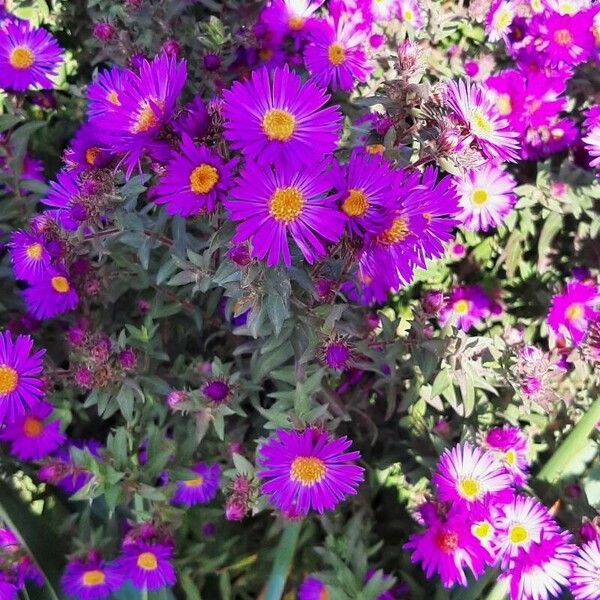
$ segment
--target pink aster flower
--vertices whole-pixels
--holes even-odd
[[[315,21],[314,14],[320,7],[325,0],[272,0],[269,6],[262,11],[261,16],[261,21],[264,22],[272,33],[275,41],[279,41],[286,35],[291,35],[295,42],[297,47],[306,34],[312,27]]]
[[[28,336],[19,336],[14,339],[8,331],[0,332],[0,423],[12,422],[26,413],[29,409],[40,401],[43,395],[43,384],[41,378],[42,368],[42,357],[46,350],[40,350],[32,353],[33,347],[33,340]]]
[[[176,580],[175,571],[171,562],[173,552],[171,547],[163,544],[149,544],[140,542],[129,544],[123,547],[123,554],[115,562],[115,567],[122,576],[129,579],[136,589],[157,590],[174,584]]]
[[[205,146],[194,144],[190,137],[184,134],[179,153],[173,154],[166,167],[166,173],[152,192],[156,204],[166,204],[167,214],[188,217],[204,212],[212,212],[216,206],[216,202],[224,198],[233,181],[233,171],[237,163],[237,159],[225,161],[217,154]]]
[[[90,120],[107,114],[114,114],[121,105],[121,97],[131,72],[117,67],[114,67],[109,70],[102,71],[93,83],[91,83],[87,90],[88,107],[87,112]]]
[[[76,172],[87,171],[99,168],[105,166],[111,158],[111,154],[103,147],[104,143],[96,125],[92,122],[88,122],[83,124],[76,132],[72,138],[63,158],[67,169]]]
[[[53,452],[64,443],[66,437],[60,430],[60,420],[49,421],[47,417],[52,413],[52,406],[45,402],[40,402],[32,407],[26,414],[18,417],[6,426],[0,434],[0,439],[10,443],[10,453],[22,460],[37,460]]]
[[[488,41],[493,42],[499,41],[500,39],[507,40],[515,13],[515,8],[512,0],[494,0],[490,9],[486,16],[485,25],[485,30],[488,37]]]
[[[491,159],[508,160],[516,160],[518,153],[517,133],[510,128],[509,121],[497,112],[495,98],[488,89],[478,84],[470,83],[461,80],[449,82],[447,88],[447,103],[454,117],[463,128],[466,140],[476,143],[484,156]]]
[[[472,327],[478,324],[485,318],[491,314],[491,302],[489,297],[479,285],[454,288],[440,314],[440,324],[445,325],[453,316],[456,320],[455,325],[465,331],[467,331]]]
[[[289,268],[292,262],[289,248],[288,235],[292,237],[309,264],[326,255],[326,244],[339,241],[343,231],[345,216],[336,206],[337,195],[329,195],[333,181],[327,164],[318,165],[306,170],[295,161],[280,160],[272,167],[261,167],[248,161],[237,179],[237,186],[230,192],[231,196],[223,202],[232,219],[241,222],[237,227],[233,242],[238,243],[251,238],[253,257],[267,260],[267,266],[274,266],[282,261]]]
[[[79,297],[67,275],[64,271],[58,270],[50,270],[40,279],[23,291],[23,297],[29,311],[38,319],[47,319],[66,312],[73,310],[79,301]]]
[[[61,579],[61,584],[66,595],[75,600],[96,600],[108,598],[120,588],[124,581],[124,576],[116,570],[114,566],[93,556],[90,560],[81,561],[73,560],[68,563]]]
[[[579,548],[577,556],[573,559],[572,573],[569,578],[570,584],[570,590],[576,600],[594,600],[600,597],[600,579],[598,570],[600,565],[600,539],[596,538],[588,542]]]
[[[46,239],[41,235],[30,232],[17,231],[12,234],[9,248],[15,276],[18,279],[31,283],[39,279],[50,267],[50,255],[46,248]]]
[[[590,323],[600,317],[600,311],[596,308],[600,303],[600,291],[594,282],[586,282],[572,281],[567,284],[563,293],[554,295],[547,318],[548,325],[556,335],[567,335],[575,345],[581,344]]]
[[[585,148],[592,159],[590,162],[590,167],[600,167],[600,125],[595,125],[592,129],[588,131],[587,135],[583,137],[583,141],[585,144]]]
[[[438,574],[444,587],[448,588],[458,583],[463,586],[467,586],[467,577],[465,571],[470,570],[475,577],[479,577],[487,565],[492,564],[493,560],[489,553],[471,531],[468,514],[454,506],[445,516],[435,515],[432,510],[425,523],[426,527],[422,532],[411,535],[408,542],[403,548],[412,551],[411,559],[412,563],[420,563],[428,579]]]
[[[17,22],[10,20],[6,20],[0,23],[0,88],[8,91],[23,92],[33,85],[37,85],[43,88],[52,88],[53,84],[49,77],[54,76],[62,60],[61,49],[54,38],[44,29],[37,29],[33,27],[26,21]]]
[[[256,476],[265,480],[261,487],[261,492],[267,496],[270,504],[285,512],[293,510],[306,515],[312,508],[321,514],[326,510],[331,510],[348,495],[355,495],[358,486],[364,479],[363,468],[353,464],[361,457],[358,451],[347,452],[352,442],[345,437],[331,439],[327,433],[308,428],[302,432],[278,430],[259,448],[257,461],[260,469]]]
[[[50,189],[44,198],[42,198],[41,203],[49,207],[45,214],[57,222],[61,227],[67,231],[76,231],[80,225],[80,221],[76,218],[78,214],[77,208],[80,206],[78,203],[80,191],[79,184],[79,180],[77,174],[64,169],[57,174],[55,181],[50,182]]]
[[[487,502],[506,502],[512,498],[511,479],[502,466],[491,453],[483,451],[467,442],[463,442],[452,449],[445,449],[432,477],[432,482],[436,487],[440,500],[449,502],[469,510],[480,507]]]
[[[515,485],[522,485],[526,480],[529,463],[527,456],[528,448],[528,437],[517,427],[506,426],[493,428],[480,436],[480,443],[483,448],[493,453],[499,461],[505,468],[511,476]]]
[[[418,0],[399,0],[399,10],[397,14],[399,20],[411,26],[416,31],[422,28],[424,24],[423,14],[420,6]]]
[[[502,169],[490,163],[487,163],[480,168],[468,171],[462,176],[456,179],[456,186],[459,197],[459,205],[462,211],[456,216],[466,228],[472,231],[487,231],[491,228],[502,224],[516,202],[516,197],[513,191],[516,185],[515,179],[508,173]]]
[[[190,469],[190,473],[194,476],[189,479],[177,481],[174,493],[171,500],[173,504],[192,506],[199,504],[205,504],[211,502],[215,497],[218,490],[220,470],[219,465],[207,465],[203,463],[199,463]]]
[[[355,81],[364,82],[372,69],[368,63],[364,48],[367,37],[367,33],[362,26],[361,18],[351,18],[349,14],[338,10],[333,14],[313,28],[310,37],[311,41],[305,49],[304,56],[306,66],[316,84],[323,87],[329,87],[333,91],[340,89],[346,92],[352,91]],[[361,13],[354,13],[359,17]]]
[[[341,115],[337,106],[324,107],[329,98],[312,80],[303,84],[300,77],[285,67],[273,69],[272,74],[265,68],[253,72],[250,80],[234,83],[230,90],[224,90],[223,114],[225,121],[225,137],[234,149],[240,150],[249,158],[264,163],[279,159],[289,165],[313,163],[325,154],[329,154],[335,150],[341,127]]]

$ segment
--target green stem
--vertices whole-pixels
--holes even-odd
[[[492,589],[488,595],[487,594],[486,600],[503,600],[507,597],[508,590],[507,581],[499,581]]]
[[[536,478],[549,483],[554,483],[560,479],[562,475],[576,457],[586,446],[590,435],[596,425],[600,420],[600,397],[593,402],[593,403],[541,470]]]
[[[299,535],[302,523],[300,520],[286,523],[281,538],[275,553],[275,560],[267,583],[264,600],[280,600],[282,596],[288,572],[289,572]]]

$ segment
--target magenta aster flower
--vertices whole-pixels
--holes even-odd
[[[69,562],[61,579],[61,584],[66,595],[76,600],[95,600],[109,597],[120,588],[124,581],[124,576],[115,569],[112,565],[97,558],[92,558],[91,560],[83,561],[74,560]]]
[[[422,532],[411,535],[404,548],[412,551],[411,559],[412,563],[420,563],[428,579],[438,574],[444,587],[448,588],[458,583],[463,586],[467,586],[467,578],[465,570],[469,569],[475,577],[480,577],[487,564],[492,564],[493,560],[489,553],[476,537],[472,534],[468,514],[454,506],[449,513],[442,517],[432,513],[428,517],[425,528]]]
[[[55,181],[50,182],[50,189],[45,197],[41,200],[42,204],[51,207],[45,213],[58,223],[61,227],[67,231],[76,231],[81,223],[76,218],[78,212],[75,208],[79,206],[78,202],[80,190],[78,178],[76,174],[62,169],[57,175]]]
[[[298,600],[328,600],[329,594],[325,585],[325,584],[315,577],[308,577],[303,581],[298,590]]]
[[[10,582],[6,575],[0,573],[0,597],[4,600],[16,600],[18,591],[14,584]]]
[[[449,321],[451,317],[455,317],[455,325],[465,331],[478,324],[485,318],[491,314],[491,302],[489,297],[479,285],[454,288],[440,314],[440,322],[443,326]]]
[[[483,448],[493,453],[509,473],[513,479],[514,485],[521,485],[526,481],[529,462],[527,457],[528,447],[528,437],[517,427],[506,426],[493,428],[488,431],[480,437],[480,442]]]
[[[204,384],[201,389],[202,395],[211,402],[217,405],[227,404],[231,399],[233,390],[231,385],[227,381],[220,379],[212,379]]]
[[[43,395],[43,384],[40,376],[43,368],[42,363],[43,349],[32,354],[33,341],[30,337],[21,335],[14,339],[8,331],[0,332],[0,423],[11,423],[40,401]]]
[[[177,481],[175,489],[171,500],[173,504],[179,504],[189,506],[210,503],[215,497],[218,490],[220,470],[219,465],[207,465],[203,463],[199,463],[190,469],[191,474],[195,476],[189,479]]]
[[[79,301],[79,297],[68,277],[64,271],[58,270],[50,270],[40,279],[23,291],[23,297],[28,309],[32,315],[39,319],[47,319],[74,309]]]
[[[600,597],[600,578],[598,575],[598,571],[600,564],[600,539],[596,538],[588,542],[579,548],[577,556],[574,558],[572,566],[572,573],[569,578],[570,584],[570,590],[576,600],[594,600]]]
[[[379,156],[359,151],[354,151],[347,165],[341,166],[336,170],[336,177],[335,188],[341,195],[340,209],[348,216],[347,225],[351,235],[363,236],[365,232],[377,233],[383,229],[386,214],[395,204],[396,193],[394,189],[397,179],[397,174],[392,171],[388,161]]]
[[[551,307],[547,316],[547,323],[556,335],[566,335],[572,340],[573,344],[578,345],[584,339],[589,323],[600,317],[600,311],[596,308],[600,303],[600,292],[597,285],[593,282],[570,281],[562,294],[555,294],[552,299]]]
[[[420,6],[418,0],[399,0],[399,10],[397,14],[399,20],[411,26],[415,31],[422,28],[424,24],[423,14]],[[380,2],[383,0],[375,0]]]
[[[485,25],[485,31],[488,37],[488,41],[492,42],[496,42],[501,39],[508,40],[508,36],[510,32],[513,19],[515,15],[515,9],[512,0],[495,0],[486,16]]]
[[[502,169],[490,163],[487,163],[480,168],[466,172],[463,176],[456,179],[456,186],[459,197],[459,205],[462,210],[457,216],[466,228],[472,231],[487,231],[491,228],[502,224],[516,202],[516,197],[513,191],[516,185],[515,179],[508,173]]]
[[[46,239],[41,235],[30,232],[17,231],[12,234],[9,248],[15,276],[18,279],[31,283],[43,276],[50,266],[50,256],[46,248]]]
[[[106,165],[111,157],[110,153],[103,147],[104,143],[96,125],[91,122],[83,124],[74,135],[70,142],[69,146],[64,154],[64,161],[68,169],[75,172],[86,171],[102,167]]]
[[[360,18],[360,13],[354,13],[358,18],[350,18],[349,13],[337,11],[313,28],[310,36],[311,42],[306,47],[304,54],[306,67],[316,84],[323,87],[328,87],[333,91],[340,89],[346,92],[351,91],[356,80],[364,82],[372,69],[368,63],[364,48],[367,34]]]
[[[130,72],[117,67],[114,67],[109,70],[102,71],[93,83],[88,87],[87,92],[88,106],[87,110],[88,116],[91,119],[105,115],[115,113],[121,105],[121,96],[129,78]]]
[[[165,204],[167,213],[187,217],[214,210],[217,200],[222,200],[231,186],[233,178],[233,171],[237,163],[237,159],[226,162],[218,155],[203,145],[195,145],[189,136],[184,134],[179,154],[173,154],[171,159],[167,165],[165,174],[153,191],[156,204]]]
[[[306,34],[311,29],[315,22],[314,14],[319,8],[325,0],[273,0],[270,5],[261,12],[261,21],[266,24],[273,36],[275,41],[280,41],[285,35],[289,35],[293,37],[297,47],[299,43]]]
[[[0,439],[11,443],[10,453],[22,460],[37,460],[51,453],[64,443],[66,437],[60,430],[60,420],[47,421],[47,417],[52,413],[52,406],[45,402],[39,402],[29,409],[27,414],[18,416],[12,422],[7,424],[0,434]]]
[[[600,125],[596,125],[591,129],[583,139],[587,151],[592,159],[590,162],[591,167],[600,167]]]
[[[11,20],[5,20],[0,26],[0,88],[8,91],[21,92],[27,90],[30,86],[35,85],[45,88],[52,88],[53,84],[49,77],[55,75],[58,67],[62,60],[61,50],[56,41],[46,30],[33,28],[28,22],[24,21],[18,23]]]
[[[463,128],[467,140],[475,142],[484,156],[491,159],[508,160],[516,160],[518,153],[517,133],[510,129],[509,121],[498,113],[494,95],[481,85],[460,80],[449,82],[447,88],[447,103],[454,116]]]
[[[351,348],[345,339],[337,337],[334,337],[326,342],[321,349],[322,362],[331,369],[339,371],[346,371],[351,365],[353,357]]]
[[[288,233],[299,247],[305,259],[311,264],[326,254],[326,244],[338,241],[343,233],[345,216],[336,206],[337,195],[328,195],[333,185],[331,173],[327,171],[329,163],[318,164],[311,169],[302,168],[295,160],[287,161],[282,159],[273,166],[261,167],[251,162],[246,164],[237,181],[237,186],[230,192],[231,197],[224,200],[224,205],[232,219],[241,222],[237,227],[233,242],[238,243],[251,238],[253,257],[267,260],[267,266],[273,266],[283,261],[288,268],[292,265],[288,241]]]
[[[264,163],[278,159],[289,165],[310,164],[324,154],[329,154],[335,150],[341,127],[341,115],[338,106],[323,107],[330,98],[311,81],[302,84],[301,78],[285,67],[273,69],[271,76],[266,68],[253,72],[250,80],[234,83],[230,90],[224,90],[223,114],[225,121],[225,137],[234,149],[240,150],[249,158]]]
[[[176,580],[175,571],[171,563],[172,553],[172,547],[162,544],[148,544],[142,542],[129,544],[123,548],[123,554],[115,562],[115,568],[126,578],[130,579],[135,588],[139,589],[156,590],[173,585]]]
[[[486,502],[501,502],[510,500],[512,496],[511,479],[502,466],[491,453],[483,451],[467,442],[463,442],[452,449],[446,449],[443,453],[432,477],[432,482],[436,487],[440,500],[450,502],[454,505],[463,507],[468,510],[480,507]]]
[[[209,124],[209,115],[205,105],[201,97],[197,95],[192,101],[185,105],[183,109],[176,119],[172,124],[173,129],[182,137],[184,133],[191,138],[201,138],[207,133]]]
[[[331,439],[327,433],[309,428],[301,432],[278,429],[259,449],[257,462],[261,470],[257,473],[257,477],[268,480],[261,485],[261,492],[267,496],[270,504],[285,512],[295,509],[299,513],[307,515],[311,508],[322,514],[325,510],[331,510],[348,495],[355,495],[358,486],[364,479],[363,468],[352,463],[360,458],[359,451],[346,452],[352,442],[345,437]]]

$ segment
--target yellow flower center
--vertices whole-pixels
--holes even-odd
[[[152,571],[156,570],[158,566],[158,562],[155,554],[151,552],[143,552],[138,556],[137,561],[137,566],[142,569],[146,571]]]
[[[404,21],[411,23],[414,19],[414,14],[412,10],[408,8],[403,11],[403,17]]]
[[[198,194],[205,194],[212,190],[219,180],[219,175],[217,170],[214,166],[204,163],[193,169],[191,173],[189,179],[191,191]]]
[[[509,533],[509,537],[510,541],[514,544],[521,544],[528,540],[529,536],[527,530],[521,525],[515,525],[510,528]]]
[[[481,540],[485,540],[489,536],[491,529],[489,522],[485,521],[477,524],[472,527],[472,532],[474,536]]]
[[[571,33],[566,29],[561,29],[554,32],[553,38],[556,43],[561,46],[565,47],[570,45],[574,42]]]
[[[87,164],[93,167],[101,154],[101,150],[96,147],[91,147],[86,150],[85,155],[85,159]]]
[[[342,45],[338,43],[334,43],[329,46],[328,51],[328,59],[331,64],[335,66],[341,65],[345,60],[345,50]]]
[[[39,436],[43,432],[44,428],[43,421],[38,418],[30,416],[27,416],[23,423],[22,430],[25,436],[29,438],[35,438]]]
[[[311,456],[298,456],[292,461],[290,473],[292,480],[308,486],[312,485],[321,481],[325,475],[326,471],[326,466],[324,462],[317,457]]]
[[[296,120],[294,116],[287,111],[278,109],[270,109],[264,114],[261,125],[264,132],[270,141],[288,141],[292,136],[295,130]]]
[[[379,240],[385,244],[393,244],[402,241],[409,233],[408,224],[405,218],[401,217],[396,217],[393,221],[392,225],[381,234],[380,233]]]
[[[289,187],[277,188],[273,194],[269,202],[269,214],[276,220],[286,224],[296,220],[301,213],[305,200],[303,195],[299,189],[293,186]]]
[[[202,486],[204,480],[202,476],[197,476],[199,477],[192,479],[183,481],[186,487],[195,488]]]
[[[144,133],[152,129],[158,125],[158,117],[156,113],[156,107],[162,111],[164,103],[159,100],[154,101],[152,105],[151,105],[149,100],[144,100],[140,105],[135,121],[130,130],[133,133]]]
[[[478,206],[485,205],[488,200],[489,196],[487,191],[481,188],[476,188],[471,195],[471,199],[472,203]]]
[[[0,395],[8,394],[14,391],[17,387],[19,379],[19,376],[16,370],[6,365],[0,365]]]
[[[51,285],[55,291],[61,293],[65,293],[69,291],[70,287],[68,281],[65,277],[61,276],[55,276],[51,278]]]
[[[584,315],[584,309],[581,303],[574,303],[569,305],[565,311],[565,317],[570,321],[578,321],[582,319]]]
[[[502,31],[506,29],[510,25],[512,21],[512,13],[505,8],[498,10],[494,16],[492,25],[494,29]]]
[[[291,16],[288,21],[288,26],[290,30],[295,31],[299,31],[303,29],[304,25],[304,20],[302,17],[298,16]]]
[[[476,480],[472,479],[464,479],[459,482],[458,487],[458,491],[460,495],[464,498],[468,500],[474,500],[479,495],[480,491],[480,485]]]
[[[107,101],[116,106],[120,106],[121,104],[120,99],[119,101],[118,93],[114,90],[107,94]]]
[[[9,57],[9,62],[12,67],[16,69],[23,70],[30,68],[33,64],[35,60],[34,53],[30,49],[25,46],[17,46],[10,52]]]
[[[508,450],[504,455],[504,459],[506,463],[510,466],[514,465],[516,461],[516,456],[514,450]]]
[[[561,15],[571,15],[575,14],[578,10],[578,7],[573,4],[574,3],[568,2],[561,2],[559,5],[558,10]]]
[[[544,8],[544,7],[541,0],[531,0],[531,7],[533,11],[533,12],[538,13],[543,12]]]
[[[259,59],[264,62],[266,62],[272,59],[273,55],[273,51],[271,49],[267,48],[263,48],[258,51],[258,53]]]
[[[82,582],[84,586],[91,587],[100,585],[104,584],[105,580],[105,575],[102,571],[98,570],[85,571],[82,577]]]
[[[464,299],[459,299],[461,300],[456,301],[453,306],[455,312],[459,314],[465,314],[469,312],[470,307],[470,303],[469,301]]]
[[[473,131],[476,135],[482,136],[486,136],[492,133],[493,129],[492,124],[488,118],[479,111],[475,110],[471,117],[471,127]]]
[[[496,103],[496,107],[500,115],[504,116],[508,115],[512,113],[512,102],[510,96],[507,94],[502,94],[497,98]]]
[[[34,243],[27,246],[25,251],[28,258],[35,260],[39,260],[42,255],[43,246],[39,243]]]
[[[363,191],[359,189],[350,189],[348,196],[344,201],[342,205],[342,209],[349,217],[357,217],[365,214],[369,206],[367,197]]]
[[[373,144],[365,146],[365,149],[369,154],[374,155],[383,153],[385,150],[385,146],[381,144]]]

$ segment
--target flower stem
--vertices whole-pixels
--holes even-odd
[[[487,594],[486,600],[503,600],[507,597],[508,590],[507,581],[503,580],[497,583],[492,589],[488,595]]]
[[[283,593],[285,584],[297,543],[302,523],[300,520],[287,523],[284,527],[282,535],[275,553],[275,560],[267,583],[264,600],[280,600]]]
[[[562,475],[576,457],[586,446],[590,435],[596,425],[600,420],[600,398],[597,398],[541,470],[536,478],[549,483],[554,483],[560,479]]]

